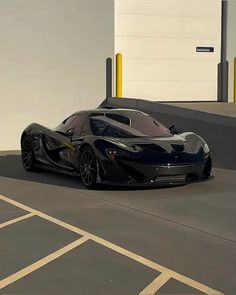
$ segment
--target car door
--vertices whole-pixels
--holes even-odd
[[[74,164],[77,162],[77,154],[78,146],[83,143],[82,142],[82,137],[80,141],[80,138],[82,129],[85,123],[86,118],[86,114],[76,114],[68,119],[65,123],[64,127],[62,131],[69,139],[70,137],[72,141],[71,145],[67,146],[64,150],[60,152],[60,157],[63,162],[71,167],[78,166]]]

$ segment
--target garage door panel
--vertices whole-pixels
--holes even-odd
[[[124,81],[123,89],[126,97],[135,98],[143,97],[141,98],[156,101],[172,101],[176,100],[187,101],[191,100],[194,101],[198,101],[205,100],[214,101],[216,96],[216,86],[214,81]]]
[[[205,17],[220,17],[219,4],[222,1],[218,0],[165,0],[163,1],[157,0],[116,0],[116,9],[117,13],[145,14],[166,15],[179,15],[184,16]],[[196,1],[199,3],[196,6]]]
[[[115,50],[123,54],[123,67],[124,87],[123,95],[127,97],[138,97],[156,100],[180,101],[203,100],[217,100],[217,66],[220,61],[221,29],[221,0],[216,0],[115,0]],[[215,52],[196,52],[197,46],[202,47],[213,47]]]
[[[216,78],[216,66],[215,61],[204,61],[190,60],[184,63],[180,60],[146,60],[124,59],[124,80],[133,80],[142,81],[151,80],[149,81],[158,80],[184,80],[189,81],[193,80],[200,81],[214,81]],[[205,66],[207,62],[207,67]]]
[[[157,38],[130,37],[120,36],[116,38],[116,47],[117,51],[122,53],[125,58],[129,58],[164,59],[193,59],[214,60],[218,60],[220,52],[219,51],[218,43],[216,40],[188,39],[164,38]],[[213,53],[208,54],[196,52],[196,46],[211,46],[215,49]]]
[[[190,38],[192,39],[197,38],[208,39],[210,38],[214,40],[218,38],[219,30],[219,20],[216,18],[209,18],[179,17],[160,16],[150,15],[139,15],[116,14],[116,21],[119,25],[116,28],[116,35],[118,36],[122,35],[129,36],[154,36],[165,37],[186,38]]]

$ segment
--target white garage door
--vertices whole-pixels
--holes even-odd
[[[123,96],[128,97],[140,97],[152,100],[167,101],[190,101],[217,100],[217,65],[220,60],[221,22],[221,0],[115,0],[115,50],[123,54]],[[197,46],[204,47],[214,47],[214,52],[196,52]]]

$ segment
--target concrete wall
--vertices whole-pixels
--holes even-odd
[[[0,114],[0,150],[18,149],[21,131],[31,122],[37,122],[50,127],[54,127],[68,115],[77,110],[96,107],[105,96],[105,59],[114,54],[114,4],[112,0],[0,0]]]
[[[228,1],[227,22],[227,59],[229,63],[229,84],[228,93],[229,101],[233,101],[233,93],[234,73],[234,57],[236,57],[236,1],[234,0],[230,0]]]
[[[231,135],[236,133],[236,118],[215,113],[211,113],[195,109],[189,109],[171,104],[160,103],[142,99],[122,98],[124,99],[110,98],[103,102],[103,106],[118,108],[126,108],[137,109],[146,112],[169,128],[170,126],[175,125],[180,126],[183,132],[193,131],[202,137],[208,144],[210,148],[213,161],[213,166],[219,168],[236,170],[236,137]]]
[[[123,53],[124,60],[124,88],[123,95],[126,97],[145,97],[151,100],[171,101],[176,100],[217,100],[217,65],[220,59],[221,7],[221,0],[115,0],[115,51]],[[196,46],[212,46],[216,49],[214,53],[196,53]]]

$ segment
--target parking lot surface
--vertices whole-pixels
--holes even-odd
[[[146,294],[234,294],[236,289],[235,273],[236,257],[236,171],[219,169],[214,169],[215,180],[170,188],[142,189],[102,187],[98,190],[91,191],[84,189],[79,180],[75,177],[44,171],[29,174],[23,170],[18,153],[0,153],[0,294]]]

